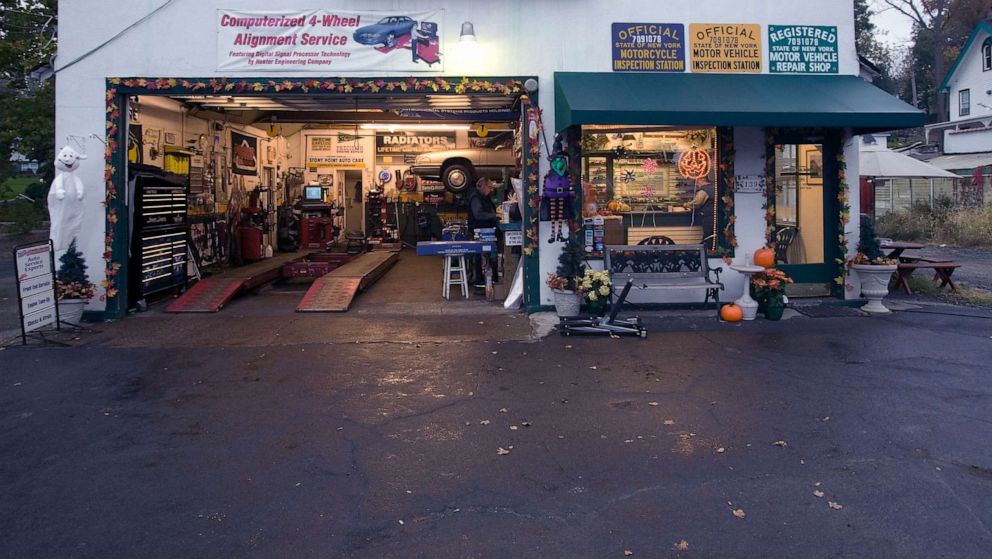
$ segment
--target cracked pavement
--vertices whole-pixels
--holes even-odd
[[[992,547],[992,385],[987,363],[992,355],[992,321],[985,315],[969,317],[903,312],[880,318],[796,318],[778,323],[719,324],[709,313],[654,313],[647,317],[649,339],[532,337],[528,318],[465,302],[446,313],[412,316],[405,306],[331,316],[286,314],[276,325],[267,303],[245,302],[216,315],[175,317],[154,313],[96,326],[68,348],[6,348],[0,355],[0,525],[5,526],[0,555],[11,557],[426,557],[623,557],[626,549],[636,557],[980,557]],[[258,299],[279,302],[278,293]]]

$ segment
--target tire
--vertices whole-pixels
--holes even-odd
[[[441,173],[441,179],[442,183],[448,191],[457,194],[464,193],[474,181],[474,175],[473,168],[469,165],[459,163],[447,166]]]
[[[384,43],[383,43],[385,48],[391,48],[395,47],[396,43],[396,37],[394,33],[390,32],[386,37]]]

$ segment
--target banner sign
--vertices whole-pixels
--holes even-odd
[[[691,71],[707,73],[761,73],[762,47],[760,39],[761,29],[759,24],[690,24]]]
[[[14,247],[14,254],[16,277],[23,343],[27,343],[27,334],[46,326],[57,325],[58,318],[54,268],[54,251],[50,239],[40,243],[33,243]]]
[[[257,175],[258,159],[258,138],[240,133],[231,130],[231,136],[233,171],[234,174],[251,176]]]
[[[454,132],[435,132],[431,133],[406,134],[402,133],[379,133],[376,137],[376,152],[381,155],[402,154],[416,154],[453,149],[456,147]]]
[[[837,28],[833,26],[779,25],[769,25],[769,68],[771,73],[838,73],[838,45]]]
[[[612,23],[612,62],[614,71],[667,72],[685,72],[685,55],[684,26],[680,24],[650,23]]]
[[[364,159],[362,138],[358,135],[350,133],[340,132],[329,135],[309,136],[306,145],[306,166],[310,172],[316,172],[320,168],[364,168]]]
[[[350,70],[402,71],[443,71],[443,61],[440,56],[440,34],[443,23],[443,10],[416,12],[383,12],[339,10],[335,9],[286,12],[251,12],[228,10],[217,10],[217,66],[218,70],[241,71],[278,70],[336,72]]]

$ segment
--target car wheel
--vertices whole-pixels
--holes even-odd
[[[395,34],[391,32],[386,36],[384,44],[385,48],[391,48],[395,47],[396,43],[396,38]]]
[[[454,164],[445,168],[442,174],[442,183],[448,191],[458,194],[466,191],[472,182],[474,174],[471,167],[463,164]]]

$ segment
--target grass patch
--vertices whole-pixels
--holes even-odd
[[[932,208],[927,204],[917,203],[905,210],[890,213],[877,219],[876,229],[880,236],[906,241],[917,241],[965,247],[992,247],[992,205],[969,207],[955,207],[948,198],[937,198]]]
[[[955,297],[965,303],[978,306],[987,306],[992,307],[992,291],[978,288],[963,287],[965,288],[959,288],[958,292],[954,294]]]
[[[910,275],[907,279],[907,281],[914,294],[931,295],[936,295],[943,290],[938,287],[940,283],[935,283],[929,278],[924,276]]]
[[[25,193],[29,186],[40,182],[40,179],[36,177],[18,177],[7,179],[0,188],[0,199],[11,199],[15,198],[19,195]]]

